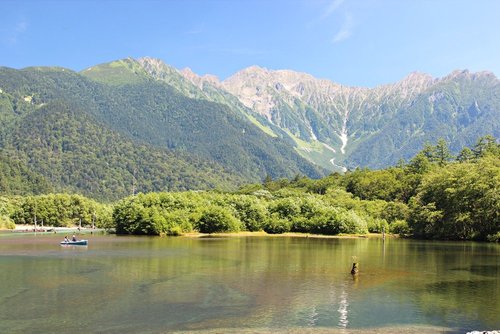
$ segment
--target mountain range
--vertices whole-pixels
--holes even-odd
[[[240,102],[256,114],[264,117],[268,123],[278,127],[294,140],[296,150],[307,159],[330,170],[360,167],[382,168],[394,164],[400,159],[410,159],[427,142],[435,143],[439,138],[444,138],[455,152],[467,145],[472,145],[477,138],[485,134],[500,135],[500,89],[499,80],[490,72],[471,73],[467,71],[456,71],[441,79],[435,79],[424,73],[412,73],[398,83],[371,88],[348,87],[326,80],[317,79],[308,74],[284,70],[273,71],[254,66],[243,70],[221,82],[216,81],[211,77],[195,77],[187,71],[181,71],[185,77],[202,88],[215,86],[237,97]]]
[[[333,171],[342,171],[358,167],[382,168],[413,156],[427,142],[433,143],[443,137],[455,152],[486,134],[500,136],[500,81],[490,72],[456,71],[445,77],[437,79],[423,73],[412,73],[399,82],[372,88],[348,87],[303,73],[286,70],[270,70],[255,66],[245,69],[222,81],[211,75],[199,76],[189,69],[179,70],[157,59],[146,57],[138,59],[128,58],[94,66],[79,72],[57,67],[32,67],[19,70],[0,67],[0,164],[8,167],[0,170],[0,193],[15,193],[58,191],[78,192],[97,198],[111,200],[139,191],[233,188],[246,182],[258,182],[267,176],[275,178],[290,177],[299,174],[318,178]]]

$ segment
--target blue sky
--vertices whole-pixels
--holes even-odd
[[[488,70],[500,75],[500,1],[494,0],[245,0],[222,1],[200,0],[141,1],[107,0],[86,1],[0,0],[0,66],[19,68],[36,65],[57,65],[79,71],[96,64],[123,58],[149,56],[161,59],[178,68],[189,67],[198,74],[214,74],[223,79],[248,66],[256,65],[272,69],[289,69],[308,73],[346,85],[371,87],[400,80],[412,71],[424,72],[440,78],[457,69]]]

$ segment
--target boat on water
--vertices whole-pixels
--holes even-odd
[[[88,240],[80,240],[74,241],[68,240],[70,241],[61,241],[60,244],[63,245],[84,245],[84,246],[88,245]]]

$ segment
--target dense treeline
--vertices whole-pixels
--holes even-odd
[[[24,197],[0,198],[0,219],[6,227],[12,222],[33,224],[35,218],[48,224],[59,225],[94,222],[99,226],[116,228],[116,232],[121,234],[174,235],[195,231],[206,233],[240,231],[263,231],[270,233],[296,232],[335,235],[343,233],[354,234],[385,231],[419,238],[465,240],[485,240],[498,241],[500,237],[500,146],[492,136],[481,137],[474,147],[463,149],[457,157],[452,157],[444,140],[440,140],[436,145],[427,144],[422,151],[407,163],[401,161],[397,166],[382,170],[357,169],[342,175],[336,173],[324,178],[315,180],[297,175],[293,180],[284,179],[274,180],[269,176],[262,184],[249,184],[234,192],[199,191],[150,193],[127,197],[112,205],[102,205],[78,195],[47,195]]]
[[[401,161],[396,167],[375,171],[361,168],[343,175],[334,174],[322,179],[316,180],[298,176],[292,181],[285,179],[274,181],[268,177],[263,184],[248,185],[240,189],[238,194],[201,192],[193,193],[148,194],[124,199],[115,206],[113,218],[120,233],[143,234],[175,234],[195,230],[208,233],[247,230],[263,230],[269,233],[298,232],[328,234],[377,232],[385,231],[422,238],[465,240],[498,240],[500,236],[500,148],[492,136],[481,137],[472,149],[464,148],[457,157],[452,157],[444,140],[439,140],[435,146],[426,144],[423,150],[407,163]]]
[[[3,226],[13,228],[13,223],[40,226],[47,226],[66,227],[78,225],[87,226],[93,226],[101,228],[112,228],[112,206],[99,203],[80,195],[58,194],[43,195],[20,197],[0,197],[0,223],[4,222]]]
[[[7,198],[3,197],[0,197],[0,228],[5,229],[5,228],[10,229],[11,229],[15,228],[15,224],[13,220],[12,220],[10,216],[12,215],[15,209],[16,202],[12,199]]]
[[[298,232],[326,234],[353,233],[367,233],[369,228],[377,229],[380,221],[369,216],[362,210],[357,211],[341,206],[333,206],[334,197],[311,194],[298,193],[289,189],[286,189],[272,193],[266,190],[257,191],[253,195],[204,192],[166,193],[149,193],[127,198],[119,202],[114,208],[113,215],[118,233],[143,234],[168,234],[173,235],[196,230],[203,233],[249,231],[256,231],[263,230],[269,233]]]

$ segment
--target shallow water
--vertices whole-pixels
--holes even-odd
[[[0,333],[70,332],[77,331],[108,333],[151,333],[193,331],[200,332],[319,332],[369,332],[378,328],[385,332],[464,332],[468,330],[500,329],[500,294],[499,290],[500,244],[419,241],[392,239],[329,239],[285,237],[176,238],[142,237],[128,237],[89,235],[89,247],[58,245],[61,235],[1,235],[0,240]],[[350,274],[353,255],[357,257],[360,264],[360,273],[354,279]]]

